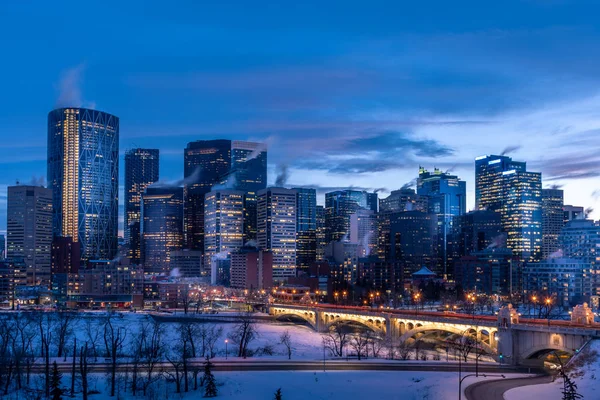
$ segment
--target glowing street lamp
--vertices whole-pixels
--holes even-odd
[[[225,339],[226,351],[226,361],[228,358],[228,339]]]

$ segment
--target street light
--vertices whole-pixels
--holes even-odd
[[[550,327],[550,305],[552,301],[550,298],[546,298],[545,301],[547,308],[547,317],[548,327]]]
[[[537,296],[533,295],[535,296],[531,296],[533,297],[531,298],[534,304],[534,315],[535,313],[536,304],[537,300]],[[531,312],[530,313],[531,315]]]
[[[226,351],[226,361],[228,358],[228,339],[225,339]]]
[[[416,293],[414,296],[415,304],[415,315],[418,315],[418,302],[420,297],[420,293]]]
[[[462,383],[465,379],[469,377],[476,376],[475,374],[468,374],[461,378],[461,374],[460,365],[459,363],[459,395],[458,400],[462,400]],[[499,375],[495,374],[491,375],[492,374],[482,374],[483,377],[497,377],[506,378],[504,374]]]

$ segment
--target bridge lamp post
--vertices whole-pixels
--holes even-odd
[[[226,351],[226,361],[228,358],[228,339],[225,339]]]
[[[547,318],[548,328],[550,328],[550,306],[552,301],[550,298],[546,298],[545,300],[547,311]]]
[[[415,304],[415,315],[418,315],[419,300],[421,295],[420,293],[416,293],[414,296]]]
[[[343,292],[342,295],[343,293],[344,304],[347,304],[347,291],[343,291]]]
[[[338,298],[339,294],[338,292],[334,292],[334,295],[335,303],[338,304]]]
[[[532,296],[531,300],[533,301],[534,307],[534,315],[535,313],[536,306],[537,300],[537,296],[533,295],[535,296]],[[529,309],[529,313],[531,316],[531,309]]]

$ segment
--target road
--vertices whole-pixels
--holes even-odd
[[[534,377],[496,380],[480,382],[472,384],[465,389],[465,397],[469,400],[504,400],[504,393],[511,389],[524,386],[542,384],[546,384],[552,382],[552,376],[546,375]]]
[[[325,360],[325,370],[346,370],[409,371],[458,372],[457,364],[449,364],[441,362],[426,362],[420,363],[406,362],[384,362],[367,360],[363,361],[352,360],[348,361],[336,360]],[[282,371],[286,370],[309,371],[316,371],[323,370],[323,361],[289,361],[285,360],[279,361],[262,361],[254,360],[234,361],[216,360],[212,359],[215,371]],[[497,374],[516,373],[527,373],[526,369],[503,366],[479,364],[479,373],[493,373]],[[110,364],[102,359],[101,362],[89,364],[91,372],[110,372]],[[58,369],[62,372],[70,372],[72,367],[71,359],[67,357],[67,362],[58,363]],[[32,372],[39,373],[44,372],[44,365],[42,360],[38,360],[32,367]],[[125,363],[120,363],[116,366],[118,371],[124,371],[131,370],[133,364]],[[190,368],[202,368],[204,360],[189,360]],[[462,364],[462,372],[475,372],[475,364],[467,365]],[[167,371],[173,367],[170,363],[164,362],[158,367]]]

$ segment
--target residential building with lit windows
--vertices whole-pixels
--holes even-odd
[[[48,116],[48,188],[52,190],[53,236],[70,237],[81,244],[81,256],[84,261],[92,259],[113,259],[117,253],[118,243],[118,198],[119,168],[119,120],[116,116],[96,110],[81,108],[60,108],[50,112]]]
[[[125,154],[125,183],[124,196],[125,200],[124,219],[124,235],[128,250],[128,257],[134,265],[141,263],[141,238],[140,234],[141,214],[141,197],[147,187],[159,180],[159,149],[148,149],[136,148],[128,150]]]
[[[476,158],[476,205],[479,210],[485,209],[495,211],[500,213],[504,230],[507,234],[507,245],[522,261],[538,261],[542,255],[542,178],[541,173],[526,171],[526,162],[515,162],[510,157],[493,155]]]
[[[469,255],[474,252],[482,251],[488,248],[506,248],[506,234],[504,233],[500,214],[494,211],[482,210],[475,210],[464,214],[455,218],[454,224],[453,243],[453,250],[455,261],[461,257]]]
[[[316,261],[323,261],[325,258],[325,248],[327,245],[327,231],[326,218],[325,207],[321,205],[316,205],[316,249],[315,253]]]
[[[273,287],[273,256],[272,252],[263,251],[256,248],[244,247],[231,254],[231,277],[230,286],[237,289],[258,290],[264,290]]]
[[[438,225],[437,243],[439,260],[438,270],[445,276],[452,273],[451,256],[451,249],[453,222],[455,217],[462,215],[466,212],[466,182],[462,180],[457,176],[446,173],[436,168],[431,172],[420,166],[417,184],[417,194],[428,198],[428,213],[437,215]]]
[[[142,195],[141,228],[141,247],[142,265],[146,274],[162,274],[169,275],[172,269],[170,262],[171,252],[182,249],[183,245],[183,189],[179,187],[148,187]]]
[[[273,252],[273,280],[278,281],[283,281],[288,277],[296,276],[296,190],[272,187],[258,192],[257,223],[257,242],[260,249]]]
[[[213,284],[229,282],[228,266],[223,261],[229,262],[229,255],[242,247],[244,243],[244,192],[232,190],[213,190],[205,195],[204,230],[204,262],[205,268],[203,276],[210,276]]]
[[[24,259],[28,285],[33,286],[42,285],[50,288],[51,272],[52,222],[52,190],[39,186],[18,185],[8,187],[7,206],[7,259]]]
[[[589,276],[590,264],[581,260],[565,258],[552,258],[539,262],[527,263],[523,269],[523,276],[524,294],[529,297],[542,293],[550,297],[559,306],[573,306],[584,302],[589,302],[590,295],[596,288],[592,286],[592,281]]]
[[[563,190],[557,189],[542,189],[542,258],[546,259],[555,253],[559,250],[558,238],[564,225],[564,195]]]

